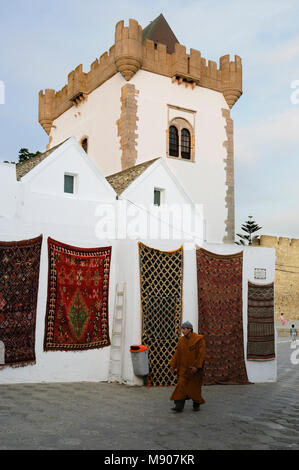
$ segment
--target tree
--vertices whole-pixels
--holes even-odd
[[[36,153],[30,153],[28,149],[26,148],[21,148],[19,152],[19,163],[26,161],[35,156],[39,155],[42,152],[37,151]]]
[[[238,241],[234,242],[239,245],[244,245],[249,244],[247,245],[252,245],[253,240],[257,239],[258,235],[253,236],[253,234],[263,228],[258,225],[255,221],[254,221],[252,216],[248,216],[249,221],[248,219],[241,227],[242,231],[246,233],[244,234],[238,234],[237,232],[237,235],[240,239]]]

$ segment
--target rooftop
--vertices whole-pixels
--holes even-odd
[[[126,188],[148,168],[152,164],[160,158],[155,158],[155,159],[148,161],[114,174],[107,176],[106,179],[116,192],[118,196],[123,193]]]
[[[18,181],[35,167],[52,153],[65,142],[65,141],[61,143],[43,153],[41,153],[23,162],[17,163],[16,166],[16,173],[17,179]]]
[[[179,42],[166,20],[161,13],[156,19],[151,22],[148,26],[143,29],[142,34],[142,43],[146,39],[152,40],[155,43],[161,43],[167,46],[167,52],[171,55],[175,50],[175,44]]]

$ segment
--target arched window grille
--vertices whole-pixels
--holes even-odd
[[[190,133],[188,129],[184,128],[181,132],[181,157],[186,159],[190,159],[191,157],[191,140]]]
[[[170,126],[169,131],[169,155],[171,156],[178,157],[179,155],[179,145],[178,132],[176,127],[174,126]]]

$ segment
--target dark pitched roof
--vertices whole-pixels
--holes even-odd
[[[151,22],[148,26],[143,29],[142,36],[143,43],[146,38],[155,42],[165,44],[167,47],[167,52],[171,54],[175,49],[175,44],[179,42],[166,20],[161,13],[156,19]]]
[[[64,141],[59,144],[43,153],[41,153],[33,157],[28,160],[16,164],[16,173],[17,179],[18,181],[29,172],[42,161],[46,158],[54,151],[63,144],[66,140]]]
[[[152,164],[160,158],[157,158],[140,164],[117,173],[107,176],[106,179],[113,188],[118,196],[137,178]]]

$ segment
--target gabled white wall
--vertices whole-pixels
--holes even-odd
[[[39,223],[49,223],[83,227],[89,227],[94,230],[96,225],[96,207],[101,203],[115,201],[116,195],[113,189],[75,140],[72,138],[62,145],[22,178],[19,184],[22,196],[18,208],[18,214],[23,220]],[[64,173],[75,175],[75,194],[64,193]]]
[[[164,159],[159,159],[151,165],[120,195],[119,199],[132,203],[131,210],[131,215],[140,214],[135,216],[140,219],[140,229],[136,222],[135,227],[136,232],[139,232],[139,238],[155,238],[188,239],[197,238],[203,241],[204,237],[203,218],[203,208],[201,204],[195,205],[181,184],[178,178],[176,178],[166,164]],[[161,207],[154,206],[154,190],[157,189],[161,191]],[[134,230],[134,218],[132,217],[131,224]]]
[[[0,162],[0,217],[10,217],[14,216],[16,210],[17,204],[17,199],[18,191],[16,177],[16,169],[15,164],[11,164],[5,163]]]
[[[43,234],[43,240],[41,256],[36,326],[36,365],[20,368],[6,368],[0,371],[0,383],[22,383],[78,381],[107,381],[110,355],[110,347],[94,350],[75,352],[44,352],[43,347],[48,281],[48,257],[47,240],[49,236],[61,242],[82,248],[112,246],[112,259],[110,275],[109,300],[109,323],[111,328],[113,319],[116,259],[116,249],[115,240],[97,238],[95,230],[97,220],[96,209],[100,203],[115,202],[115,192],[85,154],[74,139],[69,139],[26,175],[17,184],[14,169],[14,179],[12,166],[0,165],[0,181],[6,182],[7,194],[14,194],[13,189],[18,185],[18,205],[15,217],[0,217],[0,241],[15,241],[33,238]],[[78,192],[74,196],[63,194],[64,183],[63,176],[65,171],[78,174],[79,178]],[[8,198],[8,204],[14,202]]]

